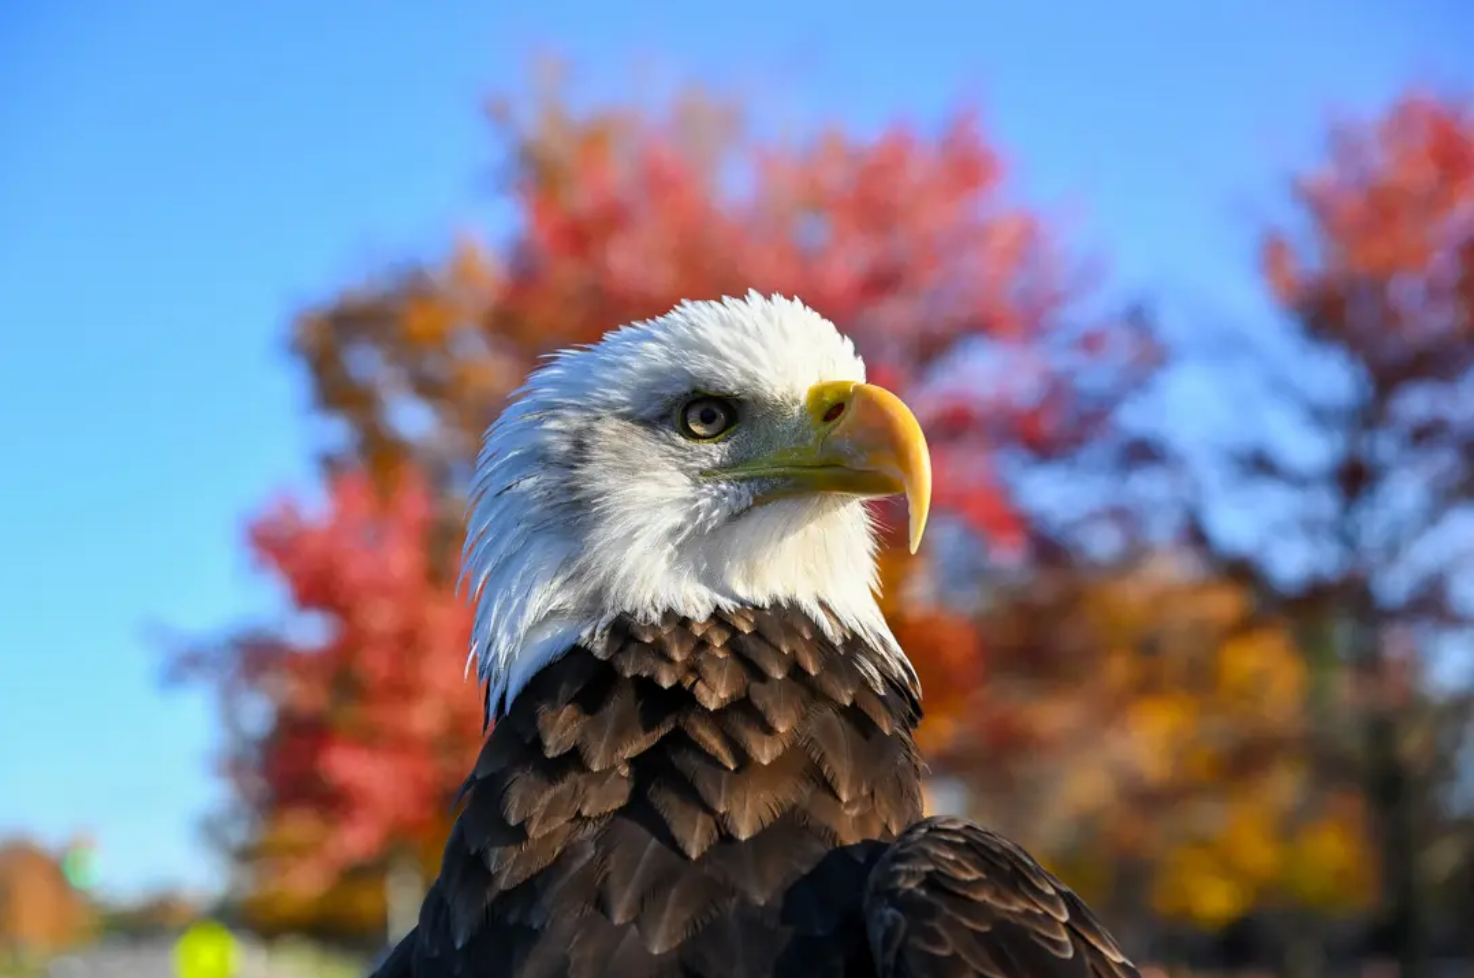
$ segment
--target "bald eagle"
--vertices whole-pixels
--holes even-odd
[[[751,293],[744,299],[684,303],[662,317],[615,330],[593,345],[559,353],[534,372],[487,434],[476,474],[463,561],[477,600],[472,648],[494,727],[462,792],[463,805],[417,923],[376,972],[386,978],[900,976],[1137,976],[1137,972],[1082,901],[1011,841],[959,818],[922,816],[921,763],[912,735],[921,716],[918,678],[877,607],[876,532],[863,500],[905,494],[913,553],[927,521],[931,460],[918,421],[898,397],[866,382],[864,362],[833,324],[797,301]]]

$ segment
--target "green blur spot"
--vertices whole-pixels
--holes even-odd
[[[61,865],[64,876],[72,887],[79,890],[89,890],[96,884],[96,866],[95,854],[90,846],[77,846],[68,850],[62,858]]]

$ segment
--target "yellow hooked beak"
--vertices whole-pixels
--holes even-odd
[[[848,381],[818,383],[807,392],[806,408],[812,436],[799,445],[780,448],[758,459],[711,474],[725,477],[772,480],[774,486],[761,492],[758,502],[814,493],[836,493],[868,498],[905,494],[908,503],[910,552],[916,553],[925,529],[931,496],[931,464],[925,437],[915,416],[897,396],[878,386]]]

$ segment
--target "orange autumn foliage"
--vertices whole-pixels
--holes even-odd
[[[85,896],[72,887],[65,876],[59,858],[28,840],[10,839],[0,843],[0,961],[13,955],[24,961],[36,956],[47,956],[83,942],[93,934],[98,923],[97,914]]]

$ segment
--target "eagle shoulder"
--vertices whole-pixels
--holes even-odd
[[[867,931],[879,978],[1140,978],[1139,973],[1084,902],[1022,849],[999,834],[957,817],[930,817],[910,826],[881,856],[867,882],[864,904]]]

